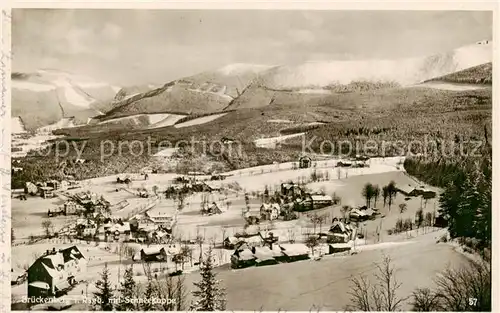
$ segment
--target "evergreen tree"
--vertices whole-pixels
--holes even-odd
[[[362,191],[362,196],[365,198],[367,207],[370,207],[371,200],[374,196],[374,186],[370,183],[366,183],[363,188]]]
[[[112,300],[113,296],[113,290],[111,286],[110,278],[110,274],[106,262],[103,271],[101,274],[101,278],[95,284],[98,291],[93,294],[96,299],[96,310],[103,311],[113,311],[113,304]]]
[[[376,207],[377,201],[379,198],[381,191],[379,186],[378,185],[374,185],[373,188],[374,207]]]
[[[216,279],[216,275],[213,271],[213,263],[212,248],[210,247],[205,258],[200,265],[201,276],[201,280],[193,285],[199,290],[192,291],[192,293],[196,300],[191,306],[191,310],[198,311],[221,311],[225,310],[226,301],[225,298],[225,290],[220,286],[221,282]]]
[[[387,201],[387,200],[389,196],[389,191],[387,186],[384,186],[382,189],[383,199],[383,204],[385,208]]]
[[[126,269],[124,275],[123,280],[119,289],[120,296],[121,300],[117,306],[117,311],[133,311],[138,310],[135,304],[130,301],[132,299],[134,299],[136,293],[137,285],[134,279],[133,272],[133,267],[131,266]],[[125,301],[128,299],[129,301]]]
[[[148,275],[149,276],[144,295],[144,300],[150,300],[156,296],[157,294],[157,289],[156,289],[152,278]],[[155,304],[154,304],[150,301],[144,301],[141,306],[142,311],[153,311],[157,310],[157,308]]]

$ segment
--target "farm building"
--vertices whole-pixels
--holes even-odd
[[[255,261],[257,266],[271,265],[276,264],[278,263],[274,256],[276,255],[273,252],[269,247],[265,246],[263,247],[254,247],[251,249],[253,254],[255,257]]]
[[[246,248],[248,249],[243,249],[241,250],[237,249],[231,257],[231,267],[234,268],[243,268],[253,266],[256,264],[256,258],[250,249]]]
[[[332,244],[329,244],[328,247],[328,254],[330,254],[342,252],[349,251],[351,250],[351,246],[347,243],[336,243]]]
[[[265,203],[261,205],[260,210],[260,215],[262,220],[277,220],[280,215],[281,209],[278,203],[271,204],[267,204]]]
[[[303,244],[281,244],[280,247],[285,258],[287,262],[292,262],[302,260],[309,259],[309,250],[307,246]]]
[[[408,185],[403,185],[397,186],[397,191],[405,196],[410,197],[418,196],[420,192],[419,191],[416,187],[411,185],[412,184],[406,184]]]
[[[69,289],[84,278],[83,276],[86,271],[87,261],[81,252],[76,246],[74,246],[56,251],[55,248],[36,260],[28,269],[28,296],[43,297],[57,296]]]
[[[167,253],[165,249],[166,248],[161,247],[157,246],[159,247],[149,247],[141,249],[140,254],[141,261],[150,262],[159,261],[163,261],[167,259]]]
[[[302,168],[307,168],[311,167],[312,163],[311,158],[307,156],[303,156],[299,158],[299,168],[304,169]]]

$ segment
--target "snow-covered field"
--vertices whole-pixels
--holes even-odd
[[[266,148],[275,148],[277,144],[286,140],[289,139],[297,137],[303,136],[306,134],[304,133],[299,133],[295,134],[285,135],[274,137],[257,139],[253,141],[257,147]]]
[[[425,87],[435,89],[454,91],[464,91],[471,90],[484,89],[488,87],[476,84],[458,84],[442,82],[427,82],[429,83],[424,83],[416,85],[410,86],[413,87]]]
[[[222,113],[218,114],[215,114],[198,118],[188,121],[174,125],[175,128],[180,128],[198,125],[208,123],[217,119],[227,114],[228,113]]]
[[[407,200],[397,195],[391,210],[380,201],[375,205],[385,217],[361,224],[359,229],[365,236],[366,240],[358,240],[354,246],[359,254],[350,256],[326,256],[320,261],[309,261],[238,270],[228,270],[232,250],[214,249],[216,264],[225,266],[218,270],[228,291],[228,309],[253,309],[263,306],[268,309],[307,309],[303,306],[310,302],[328,309],[339,309],[338,304],[345,300],[341,289],[345,277],[372,269],[374,263],[381,255],[381,250],[394,255],[397,265],[403,269],[403,282],[413,288],[415,284],[429,284],[428,278],[433,275],[420,276],[414,284],[410,279],[416,270],[433,272],[444,268],[443,261],[455,262],[461,259],[444,245],[435,245],[435,237],[440,234],[431,229],[425,233],[398,235],[388,235],[386,230],[393,227],[397,218],[412,217],[421,204],[418,198]],[[218,244],[226,237],[242,231],[245,223],[240,213],[245,206],[243,190],[210,193],[208,202],[216,202],[224,213],[203,217],[199,212],[203,200],[200,192],[186,197],[184,209],[175,213],[177,206],[175,201],[161,197],[149,212],[154,215],[175,214],[176,218],[175,237],[193,240],[198,234],[205,238],[204,250],[212,243]],[[397,167],[404,158],[371,158],[369,168],[343,168],[339,178],[333,166],[339,160],[335,159],[316,162],[316,171],[329,171],[328,180],[306,184],[306,188],[315,191],[323,190],[329,195],[335,193],[342,198],[342,204],[361,205],[364,201],[361,190],[366,181],[382,186],[392,180],[399,184],[405,184],[413,180]],[[135,208],[143,206],[150,200],[137,197],[134,193],[138,187],[150,190],[157,185],[162,190],[170,185],[176,174],[150,174],[147,181],[140,176],[131,174],[133,181],[128,191],[116,184],[116,175],[82,181],[82,190],[89,190],[102,195],[113,204],[126,199],[131,204],[120,212],[112,212],[117,216],[129,216]],[[279,183],[307,177],[315,168],[294,169],[292,162],[257,167],[225,173],[234,175],[219,183],[226,184],[236,183],[246,191],[263,191],[265,184],[272,189]],[[87,273],[88,289],[83,283],[70,292],[68,296],[77,297],[86,292],[91,293],[106,261],[114,281],[130,262],[130,258],[120,258],[115,251],[117,244],[89,244],[78,242],[90,260]],[[17,240],[25,239],[31,234],[42,234],[41,222],[48,208],[60,204],[60,200],[29,197],[27,201],[12,199],[12,223]],[[302,240],[315,228],[305,213],[299,219],[290,221],[276,221],[272,224],[266,222],[247,228],[247,232],[270,231],[283,243],[291,239]],[[52,242],[41,242],[30,246],[20,245],[12,248],[13,268],[21,268],[35,259],[37,251],[41,253],[47,249],[70,245],[59,240]],[[317,226],[316,231],[327,231],[332,217],[340,217],[340,205],[316,210],[327,217],[325,224]],[[184,264],[186,275],[187,287],[197,278],[196,268],[188,262]],[[19,298],[26,294],[26,284],[12,287],[13,298]],[[261,198],[251,196],[250,202],[251,212],[258,214]],[[143,282],[145,278],[141,263],[135,263],[134,270],[137,280]],[[57,227],[65,226],[71,217],[50,218]],[[399,203],[407,203],[407,212],[401,214],[397,208]],[[425,212],[435,210],[435,204],[432,199],[426,206]],[[200,253],[198,245],[192,245],[195,261]],[[411,256],[411,260],[418,260],[419,267],[412,266],[410,260],[405,259],[405,255]],[[338,300],[331,303],[325,300],[328,292]],[[268,293],[276,288],[283,291],[279,296]],[[138,251],[142,247],[138,244],[128,244]],[[302,293],[306,293],[299,302],[296,297]],[[297,275],[283,275],[291,270]],[[154,264],[159,274],[161,265]],[[106,245],[111,246],[109,251],[103,250]],[[432,261],[436,256],[440,258],[440,262]],[[317,248],[315,254],[325,250]],[[170,271],[174,265],[170,262]],[[253,300],[245,300],[250,296]]]

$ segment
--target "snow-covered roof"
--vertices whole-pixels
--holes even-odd
[[[149,255],[159,254],[162,253],[162,250],[165,251],[163,247],[159,246],[154,246],[156,247],[146,247],[141,250],[144,254]]]
[[[403,185],[399,185],[396,187],[397,189],[402,191],[406,193],[409,193],[416,189],[416,186],[412,186],[411,184],[405,184]]]
[[[49,284],[45,282],[40,281],[36,281],[31,283],[30,282],[29,286],[41,289],[49,290],[50,288]]]
[[[290,256],[295,256],[307,254],[309,253],[309,250],[307,246],[303,244],[281,244],[280,247],[285,255]]]
[[[332,201],[332,197],[327,195],[311,195],[311,199],[314,201]]]
[[[263,261],[267,260],[274,259],[273,251],[268,247],[267,246],[265,247],[257,247],[256,246],[254,255],[258,260]]]
[[[239,256],[238,258],[243,261],[255,259],[255,257],[251,250],[250,249],[246,249],[239,252]]]

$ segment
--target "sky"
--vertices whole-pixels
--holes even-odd
[[[273,10],[144,10],[67,9],[13,9],[12,31],[13,71],[28,72],[43,68],[58,69],[88,76],[122,86],[139,84],[162,83],[234,63],[245,63],[271,65],[295,64],[310,61],[357,59],[389,59],[429,55],[450,50],[485,39],[492,39],[492,13],[481,11],[295,11]]]

